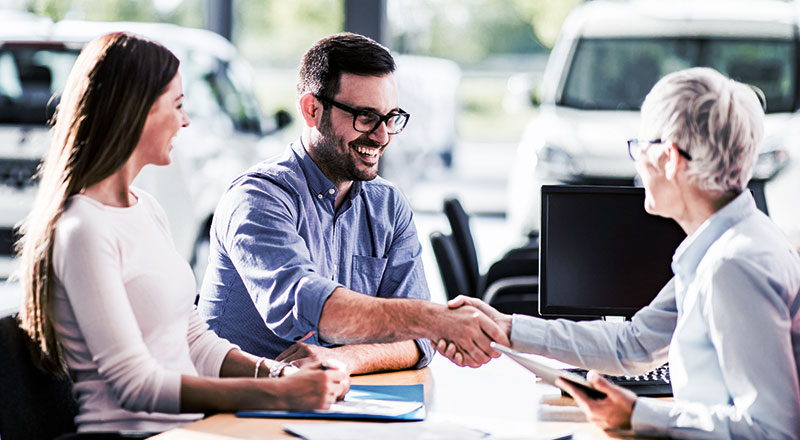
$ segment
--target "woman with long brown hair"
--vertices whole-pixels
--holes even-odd
[[[71,72],[55,116],[52,145],[41,170],[39,191],[33,209],[21,227],[20,254],[24,298],[19,323],[41,352],[34,360],[40,368],[52,372],[69,371],[80,408],[76,421],[79,431],[162,431],[200,418],[202,412],[260,408],[293,409],[326,408],[347,390],[347,375],[336,369],[326,369],[317,364],[299,370],[245,353],[208,330],[193,306],[196,287],[191,269],[174,248],[163,210],[150,195],[130,185],[144,165],[169,165],[172,138],[190,122],[182,108],[183,93],[177,58],[160,44],[127,33],[115,33],[96,38],[84,48]]]

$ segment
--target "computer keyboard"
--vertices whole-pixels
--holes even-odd
[[[637,376],[614,376],[604,375],[611,382],[635,392],[639,396],[657,397],[666,396],[672,396],[672,391],[670,381],[669,365],[666,364],[650,372]],[[586,377],[587,370],[576,368],[566,370]]]

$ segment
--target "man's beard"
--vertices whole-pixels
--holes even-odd
[[[372,147],[383,147],[380,143],[370,139],[368,134],[363,134],[349,145],[345,145],[343,137],[335,135],[330,119],[330,114],[325,114],[322,119],[319,129],[320,135],[317,139],[313,149],[315,153],[315,162],[325,176],[335,184],[347,181],[367,181],[375,179],[378,173],[377,167],[372,167],[365,169],[358,169],[356,159],[351,155],[356,145]]]

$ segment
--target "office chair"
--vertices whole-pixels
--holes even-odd
[[[104,439],[108,440],[121,439],[142,439],[150,437],[156,433],[116,432],[77,433],[74,418],[78,413],[79,407],[72,394],[72,381],[67,374],[56,376],[37,370],[32,361],[32,342],[19,326],[16,315],[0,318],[0,380],[0,438],[8,440],[77,440]]]
[[[454,198],[448,198],[443,203],[443,210],[447,218],[451,228],[453,240],[466,275],[468,284],[468,291],[467,295],[477,297],[482,293],[479,266],[476,249],[469,224],[469,217],[464,210],[458,199]]]
[[[437,231],[430,234],[430,239],[434,254],[444,286],[447,300],[452,299],[459,295],[470,293],[466,272],[465,272],[453,237]]]
[[[31,341],[18,324],[16,316],[8,316],[0,320],[0,376],[0,437],[6,440],[23,439],[52,439],[61,434],[75,431],[76,427],[73,420],[78,412],[78,406],[72,395],[72,382],[66,374],[58,377],[42,372],[35,367],[31,358]]]
[[[534,277],[538,275],[538,247],[533,240],[526,246],[509,250],[501,259],[491,265],[488,271],[484,274],[480,274],[476,248],[469,224],[469,217],[457,198],[445,199],[443,209],[451,227],[453,239],[455,243],[469,282],[470,296],[483,298],[490,285],[503,278],[516,277]],[[538,283],[532,287],[538,293]]]

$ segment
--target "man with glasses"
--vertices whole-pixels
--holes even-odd
[[[464,365],[477,366],[498,355],[488,344],[492,339],[508,344],[508,338],[492,320],[475,308],[453,310],[430,302],[421,259],[421,248],[408,204],[395,187],[377,176],[379,160],[394,135],[399,135],[411,117],[398,106],[393,60],[386,48],[363,36],[343,32],[319,41],[303,57],[299,71],[297,105],[304,124],[302,135],[281,156],[260,163],[235,180],[220,201],[212,223],[209,265],[201,290],[198,309],[214,331],[249,352],[295,364],[334,357],[344,362],[353,374],[426,366],[434,352],[428,339],[453,341],[465,355]]]

